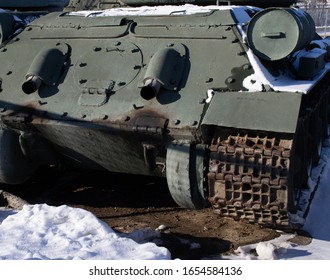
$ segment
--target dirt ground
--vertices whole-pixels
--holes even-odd
[[[116,231],[128,233],[136,229],[149,228],[153,230],[157,229],[161,231],[161,238],[157,244],[168,248],[171,253],[172,258],[189,259],[197,259],[220,258],[221,254],[232,252],[239,246],[272,239],[280,235],[278,231],[253,224],[218,217],[211,209],[195,210],[182,209],[175,204],[170,195],[165,180],[161,178],[154,178],[105,173],[101,172],[88,172],[68,171],[61,175],[56,172],[47,170],[40,172],[36,178],[21,186],[0,186],[0,188],[17,196],[32,204],[37,203],[46,203],[50,205],[60,205],[64,204],[85,209],[93,213],[99,218],[110,225]]]

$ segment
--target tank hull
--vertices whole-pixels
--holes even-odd
[[[285,58],[275,61],[257,57],[258,47],[251,47],[246,39],[246,25],[261,9],[249,7],[200,7],[188,5],[168,8],[157,7],[140,9],[52,13],[33,21],[15,39],[1,48],[1,97],[0,101],[2,157],[0,164],[0,182],[10,184],[21,183],[41,165],[63,165],[122,173],[166,177],[172,197],[181,207],[200,208],[211,206],[221,215],[279,227],[291,227],[290,213],[296,213],[299,193],[302,189],[307,188],[311,168],[319,159],[321,141],[328,135],[329,71],[327,51],[321,48],[301,55],[301,65],[318,65],[323,58],[323,67],[316,67],[304,80],[293,68],[293,58],[297,53],[287,53]],[[10,158],[10,166],[18,166],[19,176],[14,180],[12,174],[17,170],[8,168],[7,154],[16,155]],[[267,33],[267,40],[283,40],[272,31]],[[9,139],[16,139],[16,146],[6,149]],[[307,50],[313,35],[300,46]],[[266,14],[275,10],[265,10]]]

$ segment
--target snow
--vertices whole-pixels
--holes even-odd
[[[238,23],[243,24],[247,23],[250,19],[250,17],[247,13],[246,10],[252,7],[246,6],[217,6],[213,5],[207,6],[198,6],[190,4],[186,4],[180,6],[176,5],[174,6],[170,5],[160,6],[145,6],[134,8],[115,8],[106,10],[98,11],[86,11],[70,12],[69,15],[72,16],[90,17],[113,16],[141,16],[156,15],[160,16],[165,15],[189,15],[201,13],[208,13],[214,10],[232,10]],[[259,8],[253,8],[255,10]]]
[[[165,259],[170,259],[170,252],[165,248],[156,246],[156,243],[146,242],[147,240],[157,238],[160,234],[155,231],[146,230],[134,231],[128,236],[121,236],[113,231],[108,225],[97,219],[94,215],[87,211],[80,209],[76,209],[65,205],[57,207],[51,206],[44,204],[38,204],[34,205],[25,205],[21,211],[17,212],[10,210],[2,210],[0,216],[0,259],[14,260],[21,259],[46,259],[79,260],[86,259],[90,260],[111,259],[121,260],[136,259],[140,260]]]
[[[155,245],[159,243],[160,231],[164,230],[165,226],[161,225],[155,230],[148,229],[136,230],[128,234],[120,234],[115,232],[105,223],[96,218],[93,214],[85,210],[64,205],[56,207],[45,204],[36,204],[34,205],[25,205],[22,210],[16,211],[2,208],[0,212],[0,259],[19,260],[33,259],[68,260],[160,260],[172,259],[168,249]],[[296,235],[284,233],[279,237],[270,241],[257,243],[239,247],[232,255],[215,256],[211,258],[220,259],[243,260],[251,260],[255,259],[262,260],[288,259],[301,260],[307,259],[320,260],[330,260],[330,222],[328,218],[330,214],[329,204],[330,198],[330,140],[325,140],[319,165],[313,169],[310,181],[311,188],[308,192],[316,191],[303,227],[304,231],[308,232],[313,237],[309,245],[298,245],[290,240]],[[191,250],[199,247],[199,243],[190,243]],[[183,238],[182,243],[190,242]]]
[[[328,138],[323,144],[323,148],[321,154],[321,158],[319,164],[313,169],[309,183],[310,189],[306,195],[308,195],[315,190],[315,194],[312,201],[310,208],[302,229],[307,232],[312,236],[312,240],[310,244],[306,245],[298,245],[289,240],[295,236],[292,234],[283,234],[279,237],[271,241],[258,243],[240,247],[236,250],[236,254],[228,257],[228,258],[237,260],[250,259],[268,260],[281,259],[286,259],[303,260],[307,259],[320,260],[330,260],[330,223],[329,219],[330,211],[329,205],[330,195],[330,142]],[[257,255],[251,254],[256,249]]]
[[[247,6],[198,6],[190,4],[178,6],[166,5],[168,6],[158,6],[152,7],[146,6],[135,8],[117,8],[100,11],[81,11],[68,13],[71,16],[92,17],[121,16],[141,16],[156,15],[160,16],[165,15],[170,15],[174,16],[181,15],[187,15],[210,12],[214,10],[231,10],[235,17],[236,18],[237,26],[241,34],[243,42],[246,42],[246,34],[247,24],[251,19],[247,11],[252,10],[256,11],[260,10],[259,8]],[[262,91],[265,86],[269,86],[275,91],[299,92],[305,95],[330,69],[330,62],[327,62],[325,66],[313,79],[307,80],[296,80],[290,73],[290,71],[285,71],[277,76],[273,76],[254,54],[249,48],[247,54],[255,73],[245,78],[243,85],[247,90],[253,92],[258,91]],[[323,45],[327,45],[329,40],[319,40],[318,44],[320,48],[324,48]],[[318,51],[313,50],[308,51],[304,51],[303,54],[311,56]],[[294,56],[303,55],[298,52],[292,55]],[[299,8],[295,10],[299,13]],[[209,92],[213,92],[211,88]]]
[[[71,207],[64,205],[57,207],[42,204],[26,205],[19,211],[0,209],[0,259],[14,260],[23,259],[102,260],[162,260],[171,259],[170,252],[165,248],[156,245],[160,232],[165,229],[162,224],[155,231],[147,229],[135,231],[129,234],[120,234],[115,232],[106,224],[98,219],[88,211]],[[280,237],[270,241],[239,247],[233,255],[218,256],[219,259],[243,260],[252,259],[266,260],[271,259],[325,259],[330,260],[330,222],[328,218],[330,214],[329,202],[330,198],[330,147],[328,139],[323,147],[320,164],[313,171],[310,182],[311,191],[316,190],[308,215],[304,221],[299,215],[297,219],[304,223],[303,229],[313,237],[311,243],[307,245],[298,245],[290,240],[295,235],[283,233]],[[269,84],[276,90],[297,91],[304,92],[314,85],[315,81],[297,81],[288,76],[272,77],[249,49],[248,55],[256,73],[246,79],[246,87],[252,91],[260,91],[263,84]],[[221,8],[217,6],[212,6],[203,8],[189,5],[163,8],[147,7],[125,9],[116,9],[99,12],[76,12],[69,15],[84,16],[105,16],[130,14],[134,15],[163,14],[188,14],[208,11]],[[242,25],[249,20],[245,10],[239,7],[231,7],[235,12],[235,16]],[[330,70],[330,63],[327,63],[324,71],[320,73],[316,80],[322,77],[326,70]],[[191,248],[198,248],[200,244],[192,243]],[[211,90],[208,98],[213,98]],[[311,193],[305,193],[307,197]],[[223,10],[229,7],[222,7]]]

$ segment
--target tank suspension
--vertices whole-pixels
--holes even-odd
[[[204,179],[205,168],[204,170],[205,162],[205,157],[206,151],[204,145],[198,145],[191,143],[180,143],[178,144],[170,144],[167,149],[166,164],[166,174],[169,190],[175,202],[180,206],[185,208],[196,209],[204,208],[210,204],[207,200]]]
[[[262,132],[257,132],[246,130],[217,127],[209,147],[210,151],[208,178],[209,200],[213,206],[216,213],[222,216],[251,221],[275,227],[290,228],[297,226],[291,218],[291,214],[296,214],[298,209],[304,216],[309,205],[302,206],[300,199],[301,190],[309,188],[308,182],[312,168],[319,162],[323,140],[329,136],[328,126],[330,118],[329,114],[330,88],[328,81],[330,77],[330,72],[311,92],[303,96],[301,111],[297,124],[297,128],[294,134]]]

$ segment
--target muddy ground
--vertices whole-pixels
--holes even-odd
[[[72,170],[62,173],[52,170],[41,170],[32,180],[21,186],[0,186],[0,188],[17,196],[32,204],[39,203],[45,203],[56,206],[64,204],[85,209],[93,213],[99,218],[110,225],[114,230],[127,233],[137,229],[150,228],[154,230],[158,229],[162,232],[158,244],[169,249],[173,258],[190,259],[221,258],[221,254],[232,252],[239,246],[273,239],[281,234],[277,231],[254,224],[219,217],[213,213],[212,209],[194,210],[183,209],[177,206],[170,196],[165,180],[161,178],[154,178],[138,176],[131,176],[98,172],[83,172]],[[2,204],[6,204],[3,198]]]

